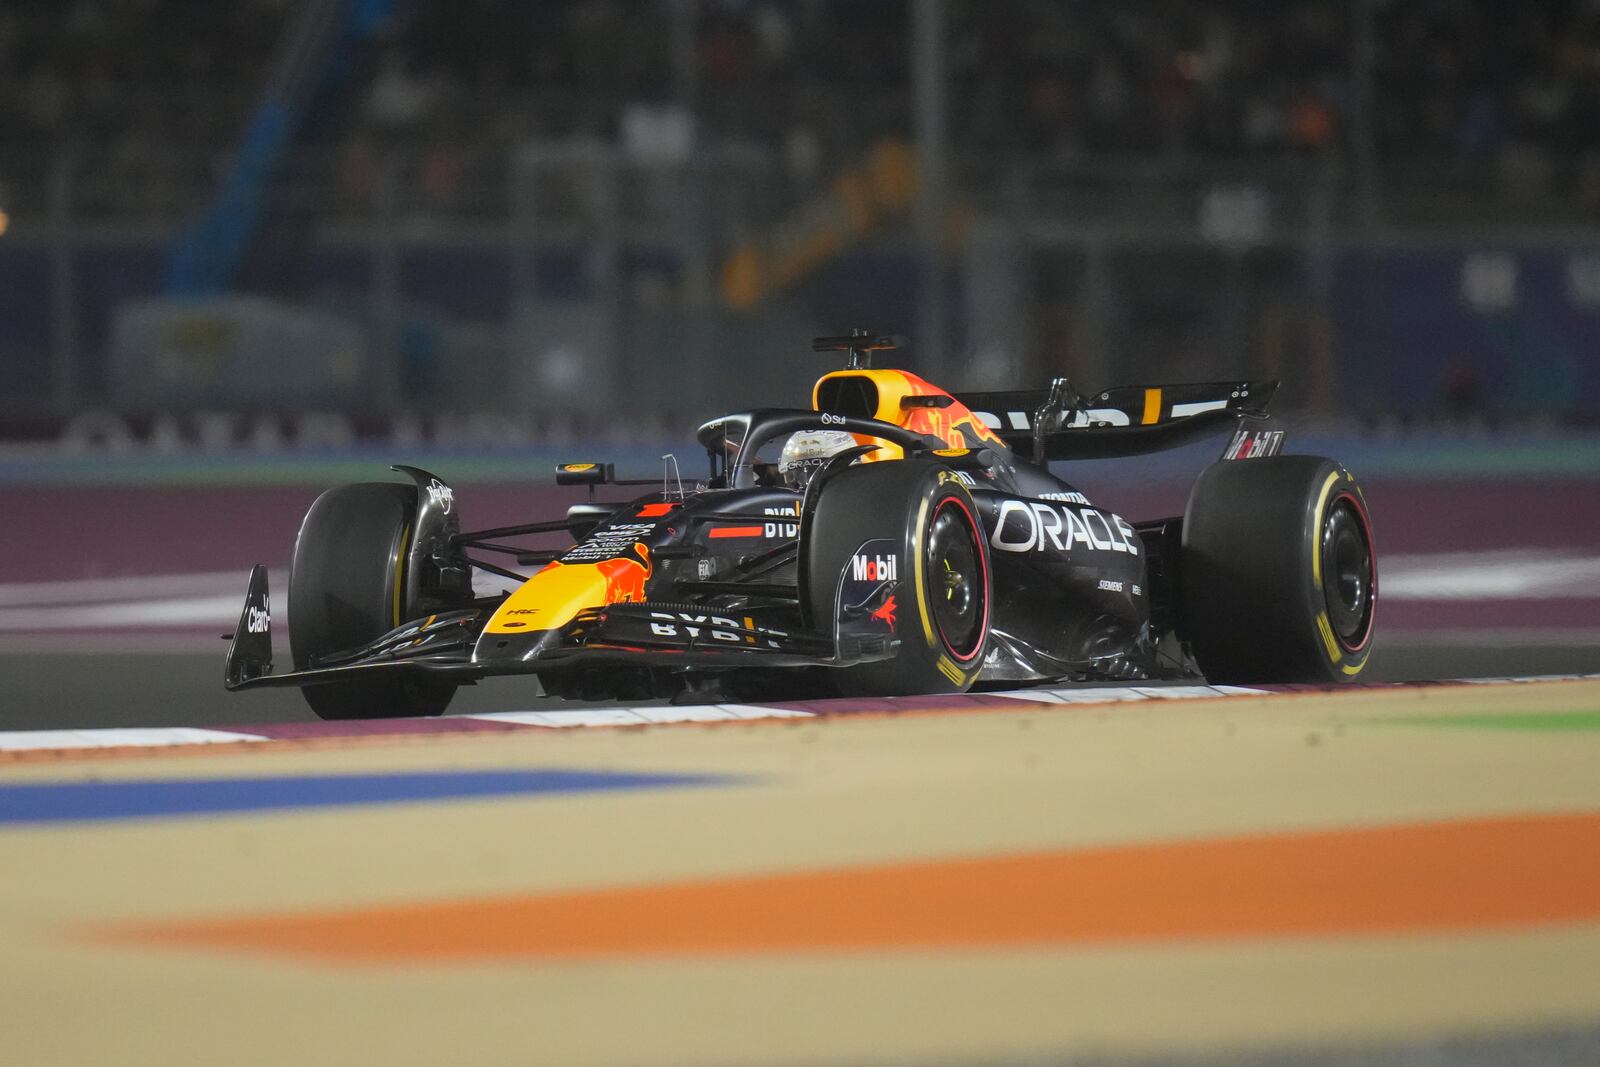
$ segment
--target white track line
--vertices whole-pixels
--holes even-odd
[[[147,600],[136,602],[0,609],[0,633],[109,629],[126,630],[139,627],[214,626],[226,629],[236,624],[243,606],[243,592],[236,594]]]
[[[1600,599],[1600,557],[1570,551],[1513,549],[1501,551],[1450,553],[1379,557],[1381,599],[1475,601],[1528,598]]]
[[[191,596],[234,591],[241,605],[250,574],[249,567],[224,572],[192,573],[0,584],[0,607],[41,606],[60,604],[90,604],[159,597]]]

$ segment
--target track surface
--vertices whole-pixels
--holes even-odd
[[[1021,703],[981,708],[720,725],[359,737],[10,763],[0,771],[0,865],[27,876],[0,879],[0,1030],[16,1063],[604,1063],[1115,1062],[1160,1056],[1170,1062],[1433,1062],[1446,1050],[1556,1050],[1561,1062],[1592,1063],[1600,1047],[1600,680],[1077,705]]]

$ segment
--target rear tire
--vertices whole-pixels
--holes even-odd
[[[1203,472],[1191,491],[1182,532],[1182,619],[1179,631],[1209,681],[1227,683],[1318,683],[1354,681],[1364,667],[1371,650],[1378,586],[1370,520],[1362,492],[1352,473],[1331,459],[1310,456],[1282,456],[1216,463]]]
[[[895,592],[894,631],[901,644],[893,658],[830,671],[840,695],[919,695],[967,691],[978,675],[987,647],[992,585],[988,546],[976,507],[962,482],[943,466],[917,459],[848,467],[823,485],[807,523],[805,592],[813,627],[826,631],[832,627],[841,573],[869,540],[888,540],[897,546],[899,575]]]
[[[391,483],[363,483],[336,487],[321,494],[308,511],[296,541],[289,582],[288,623],[291,652],[297,671],[316,666],[318,658],[360,647],[397,628],[409,615],[404,596],[407,555],[416,518],[417,492],[414,486]],[[380,674],[375,677],[306,687],[302,691],[312,710],[323,720],[435,715],[445,710],[457,685],[414,675]]]

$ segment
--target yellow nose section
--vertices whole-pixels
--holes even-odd
[[[484,629],[486,633],[513,633],[555,629],[566,625],[581,611],[614,603],[642,601],[649,570],[647,551],[643,546],[635,546],[643,560],[626,557],[593,563],[551,563],[530,578],[499,606]]]

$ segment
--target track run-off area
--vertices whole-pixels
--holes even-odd
[[[1528,1047],[1556,1033],[1580,1057],[1600,1048],[1600,676],[1262,692],[1203,687],[1074,689],[874,702],[557,710],[344,724],[0,733],[0,970],[6,1059],[20,1063],[698,1064],[1092,1062],[1389,1061],[1393,1049]]]

